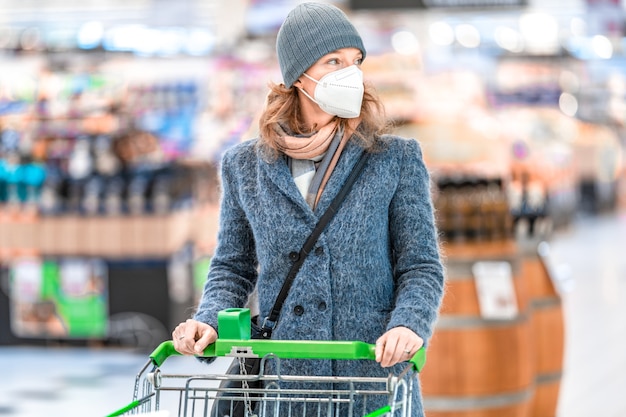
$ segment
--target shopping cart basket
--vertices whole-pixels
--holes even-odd
[[[370,417],[383,416],[406,417],[411,415],[411,401],[413,388],[417,390],[416,379],[425,362],[425,351],[422,347],[408,362],[407,367],[398,375],[391,374],[387,377],[357,377],[280,375],[280,359],[329,359],[340,360],[375,359],[375,345],[357,341],[306,341],[250,339],[250,313],[248,309],[228,309],[218,313],[219,338],[204,351],[202,357],[262,358],[259,375],[204,374],[200,375],[173,375],[162,372],[161,367],[168,357],[181,354],[174,349],[172,341],[166,341],[156,348],[136,377],[132,402],[107,417],[158,412],[152,415],[200,416],[215,417],[217,408],[212,405],[217,401],[229,401],[231,406],[245,403],[245,417],[273,417],[306,416],[335,417]],[[220,388],[221,381],[241,381],[238,388]],[[382,398],[384,405],[371,410],[371,404],[380,404]],[[253,388],[255,381],[262,381],[261,388]],[[166,396],[172,409],[164,408]]]

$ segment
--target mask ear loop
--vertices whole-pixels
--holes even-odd
[[[305,73],[301,74],[303,75],[309,79],[317,84],[319,84],[319,82],[320,81],[316,80],[307,74]]]
[[[304,89],[300,87],[295,87],[297,88],[307,97],[316,104],[321,107],[318,101],[316,100],[307,93]],[[319,84],[319,81],[316,80],[305,73],[302,74],[307,77],[309,79],[317,84]]]

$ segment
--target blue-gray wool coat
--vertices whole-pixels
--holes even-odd
[[[387,330],[401,325],[410,328],[426,341],[431,337],[443,293],[444,283],[430,193],[430,180],[417,141],[388,135],[381,138],[382,149],[373,153],[340,209],[320,237],[315,249],[310,253],[297,276],[285,302],[272,338],[299,340],[359,340],[372,343]],[[348,142],[315,211],[308,206],[295,184],[284,157],[269,161],[262,156],[255,139],[236,145],[224,154],[221,167],[222,195],[217,246],[195,319],[205,322],[217,329],[217,312],[226,308],[243,307],[257,284],[261,318],[268,315],[292,262],[289,257],[290,252],[297,252],[346,179],[363,150],[355,141]],[[373,361],[292,361],[281,361],[281,373],[307,375],[386,376],[390,372]],[[414,391],[413,416],[423,415],[419,387]]]

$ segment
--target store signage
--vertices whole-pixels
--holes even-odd
[[[587,10],[587,15],[586,20],[588,33],[621,37],[624,31],[624,13],[621,4],[621,0],[586,0]]]
[[[487,319],[502,320],[513,319],[519,314],[511,264],[504,261],[481,261],[475,263],[472,267],[478,298],[481,317]]]
[[[526,0],[422,0],[424,7],[478,7],[501,6],[522,6],[527,4]]]
[[[523,86],[519,88],[502,90],[496,88],[492,89],[488,89],[487,96],[491,105],[495,107],[500,107],[510,105],[518,105],[522,104],[528,106],[558,106],[563,90],[557,85],[545,85],[540,87],[535,87]]]
[[[401,8],[405,9],[416,8],[449,8],[484,7],[482,8],[497,7],[524,6],[528,4],[528,0],[388,0],[384,1],[378,0],[350,0],[350,6],[352,10],[375,9],[392,9]]]

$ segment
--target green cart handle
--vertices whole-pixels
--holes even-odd
[[[261,357],[270,354],[282,359],[325,359],[356,360],[360,359],[375,360],[375,345],[359,341],[330,341],[251,339],[250,309],[227,309],[218,313],[219,338],[205,349],[201,357],[237,356],[242,357]],[[172,341],[165,341],[155,349],[150,358],[154,365],[160,366],[168,357],[181,354],[175,350]],[[426,351],[422,346],[409,361],[413,366],[414,371],[421,372],[426,360]]]

